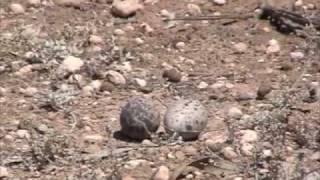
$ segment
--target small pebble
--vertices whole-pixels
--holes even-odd
[[[102,37],[95,35],[90,35],[89,40],[90,43],[93,44],[103,44],[104,41]]]
[[[244,115],[243,114],[240,108],[236,107],[231,107],[228,111],[228,116],[233,119],[242,119],[240,118]]]
[[[238,53],[244,53],[248,48],[247,44],[241,42],[239,43],[234,44],[234,47]]]
[[[180,50],[183,50],[186,45],[184,42],[179,42],[175,44],[175,47]]]
[[[194,4],[189,4],[187,5],[188,11],[191,15],[200,15],[201,13],[201,9],[198,5]]]
[[[202,81],[202,83],[201,81],[197,87],[199,89],[205,89],[209,86],[206,82]]]
[[[258,139],[258,135],[256,131],[247,129],[248,130],[241,130],[240,133],[241,134],[240,141],[241,144],[249,143],[253,143],[257,141]]]
[[[278,41],[274,39],[273,39],[269,41],[269,44],[266,51],[267,54],[272,54],[280,52],[280,46]]]
[[[223,153],[224,157],[230,160],[233,160],[237,158],[238,156],[236,152],[235,152],[233,148],[228,146],[229,147],[225,147],[222,151],[222,155]]]
[[[37,131],[42,134],[46,134],[44,133],[48,132],[49,128],[44,124],[41,124],[37,127]]]
[[[107,73],[107,77],[109,81],[116,85],[124,85],[126,84],[126,80],[124,76],[120,73],[116,71],[110,70]]]
[[[114,32],[115,35],[120,36],[121,36],[125,34],[125,33],[126,32],[121,29],[115,29]]]
[[[0,179],[9,177],[9,173],[7,168],[3,166],[0,166]]]
[[[79,58],[73,56],[69,56],[65,58],[60,66],[60,68],[65,70],[71,73],[73,73],[80,70],[80,69],[84,64],[84,62]]]
[[[170,171],[168,167],[164,166],[160,166],[157,171],[153,178],[153,180],[169,180],[170,178]]]
[[[146,87],[147,83],[144,79],[142,79],[136,78],[135,81],[137,84],[138,85],[140,86],[138,87]]]
[[[114,16],[123,18],[127,18],[131,16],[135,15],[136,12],[143,9],[143,5],[139,3],[139,0],[125,0],[121,1],[117,0],[118,1],[113,1],[112,8],[111,6],[111,11]]]
[[[264,99],[266,95],[270,93],[272,89],[271,85],[268,83],[262,83],[259,87],[257,93],[257,99],[260,100]]]
[[[222,5],[226,4],[226,0],[213,0],[214,3],[218,5]]]
[[[242,154],[246,156],[252,156],[254,152],[253,153],[254,149],[254,146],[252,144],[248,143],[244,143],[243,145],[242,143],[241,149],[240,149]]]
[[[21,4],[15,3],[11,3],[9,7],[11,11],[15,14],[21,14],[25,13],[25,9]]]
[[[296,52],[292,52],[290,53],[290,57],[294,60],[299,60],[303,59],[305,55],[304,54],[303,52],[297,51]]]

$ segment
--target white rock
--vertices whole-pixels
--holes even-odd
[[[66,57],[60,66],[63,69],[71,73],[73,73],[80,70],[81,68],[84,64],[84,62],[79,58],[73,56],[70,56]]]
[[[5,96],[7,92],[7,89],[0,86],[0,97]]]
[[[2,166],[0,166],[0,179],[9,177],[9,173],[6,167]]]
[[[25,12],[25,8],[20,4],[16,3],[11,3],[9,7],[11,11],[15,14],[23,14]]]
[[[86,87],[85,85],[82,89],[82,95],[86,96],[90,96],[93,95],[94,91],[94,88],[92,86],[88,85]]]
[[[90,85],[95,91],[100,91],[102,85],[102,81],[100,80],[95,80],[91,82]]]
[[[153,178],[153,180],[169,180],[170,178],[170,171],[168,167],[164,166],[160,166],[157,171]]]
[[[83,138],[86,143],[93,144],[101,144],[103,143],[105,139],[102,135],[98,134],[94,134],[90,135],[85,135]]]
[[[16,131],[16,135],[20,138],[22,139],[26,138],[24,139],[30,139],[31,137],[31,136],[28,130],[20,129]]]
[[[269,44],[266,51],[267,54],[271,54],[278,53],[280,50],[281,49],[278,41],[274,39],[273,39],[269,41]]]
[[[144,87],[148,84],[147,83],[146,81],[142,79],[136,78],[135,81],[140,87]]]
[[[169,18],[169,19],[174,18],[175,14],[174,16],[174,13],[172,13],[165,9],[162,9],[160,12],[160,14],[162,17]]]
[[[93,44],[103,44],[104,41],[102,37],[95,35],[90,35],[89,40],[90,43]]]
[[[215,89],[220,89],[226,86],[225,85],[226,83],[224,81],[219,81],[215,83],[210,86],[210,88]]]
[[[125,33],[126,32],[121,29],[115,29],[114,32],[115,35],[120,36],[121,36],[125,34]]]
[[[239,53],[244,53],[248,48],[247,44],[241,42],[239,43],[234,44],[234,46],[235,50]]]
[[[262,156],[265,158],[272,157],[273,154],[271,150],[269,149],[264,149],[262,152]]]
[[[297,51],[296,52],[292,52],[290,53],[290,57],[294,60],[300,60],[304,58],[305,56],[303,52]]]
[[[236,107],[231,107],[228,111],[228,113],[227,113],[230,118],[237,119],[242,119],[240,118],[244,115],[243,114],[240,108]]]
[[[139,26],[142,28],[143,32],[149,34],[153,32],[154,32],[154,30],[149,24],[144,22],[145,23],[143,23]]]
[[[252,144],[248,143],[244,143],[243,145],[242,143],[241,149],[241,153],[246,156],[252,156],[254,152],[254,146]]]
[[[28,7],[39,7],[41,4],[41,0],[27,0],[27,3]]]
[[[226,0],[213,0],[214,3],[218,5],[222,5],[226,4]]]
[[[126,162],[125,164],[125,168],[128,169],[133,169],[140,165],[147,163],[147,162],[149,162],[143,159],[139,159],[135,160],[131,160]]]
[[[31,97],[38,93],[38,89],[33,87],[29,87],[25,89],[24,88],[23,92],[26,96]]]
[[[303,6],[303,0],[298,0],[297,1],[296,0],[294,4],[296,7],[300,7]]]
[[[129,16],[133,15],[138,11],[143,9],[143,5],[139,3],[139,0],[123,0],[125,1],[118,0],[114,0],[113,4],[112,5],[111,10],[112,14],[118,17],[125,18],[129,17]]]
[[[179,42],[177,43],[176,43],[175,47],[180,50],[181,50],[187,45],[183,42]]]
[[[230,160],[233,160],[237,158],[238,156],[236,152],[235,152],[233,148],[228,146],[229,147],[225,147],[222,151],[222,155],[223,153],[224,157]]]
[[[198,5],[194,4],[189,4],[187,5],[188,11],[189,13],[193,15],[197,15],[201,14],[201,9]]]
[[[124,76],[120,73],[116,71],[110,70],[107,73],[107,77],[109,80],[111,82],[117,85],[124,85],[126,84],[126,80]]]
[[[241,144],[249,143],[253,143],[257,141],[258,140],[258,136],[256,131],[247,129],[248,130],[241,130],[240,133],[241,136],[240,141]]]
[[[135,42],[140,45],[144,43],[144,40],[140,38],[135,38]]]
[[[206,82],[202,81],[202,83],[201,81],[197,87],[199,89],[205,89],[209,86]]]

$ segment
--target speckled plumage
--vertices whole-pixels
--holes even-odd
[[[150,138],[151,134],[157,130],[160,124],[160,114],[154,107],[151,101],[141,98],[134,98],[129,100],[128,100],[127,104],[122,108],[120,116],[121,132],[125,135],[133,139],[145,139]]]

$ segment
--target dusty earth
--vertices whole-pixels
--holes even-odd
[[[110,13],[111,2],[89,2],[76,6],[55,5],[47,1],[35,7],[27,6],[27,1],[0,0],[0,179],[148,179],[191,179],[320,179],[320,78],[319,39],[314,28],[303,29],[309,35],[303,38],[293,34],[281,34],[266,20],[251,18],[241,20],[189,21],[164,22],[163,18],[173,12],[177,17],[219,14],[239,15],[256,12],[257,2],[253,0],[229,0],[222,6],[208,0],[159,0],[143,2],[144,8],[128,19],[117,18]],[[120,133],[119,115],[122,106],[132,96],[143,96],[151,99],[163,116],[167,105],[180,98],[199,99],[209,111],[208,126],[195,142],[169,138],[161,125],[154,139],[137,142],[124,137]],[[305,0],[302,5],[296,4],[295,11],[306,16],[318,15],[320,3],[316,0]],[[25,9],[24,14],[13,13],[8,6],[12,3],[21,3]],[[164,79],[163,74],[167,68],[177,69],[176,80]],[[79,64],[70,64],[72,70],[66,71],[64,59],[77,58]],[[292,10],[292,1],[281,1],[276,7]]]

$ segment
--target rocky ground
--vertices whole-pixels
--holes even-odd
[[[159,180],[178,179],[296,179],[315,180],[320,178],[320,79],[319,38],[315,26],[302,29],[303,36],[281,33],[266,20],[258,19],[259,5],[255,0],[156,0],[112,2],[112,0],[0,0],[0,179],[104,179],[141,180],[150,179]],[[152,140],[134,141],[121,136],[119,118],[121,109],[133,95],[152,99],[162,118],[168,105],[180,98],[197,99],[207,108],[209,118],[207,126],[197,140],[185,141],[168,137],[162,124]],[[299,13],[307,17],[320,18],[319,11],[320,2],[316,0],[295,1],[278,1],[274,6]],[[225,14],[241,17],[249,13],[255,17],[212,20],[201,20],[163,21],[168,18],[207,15],[221,17]]]

